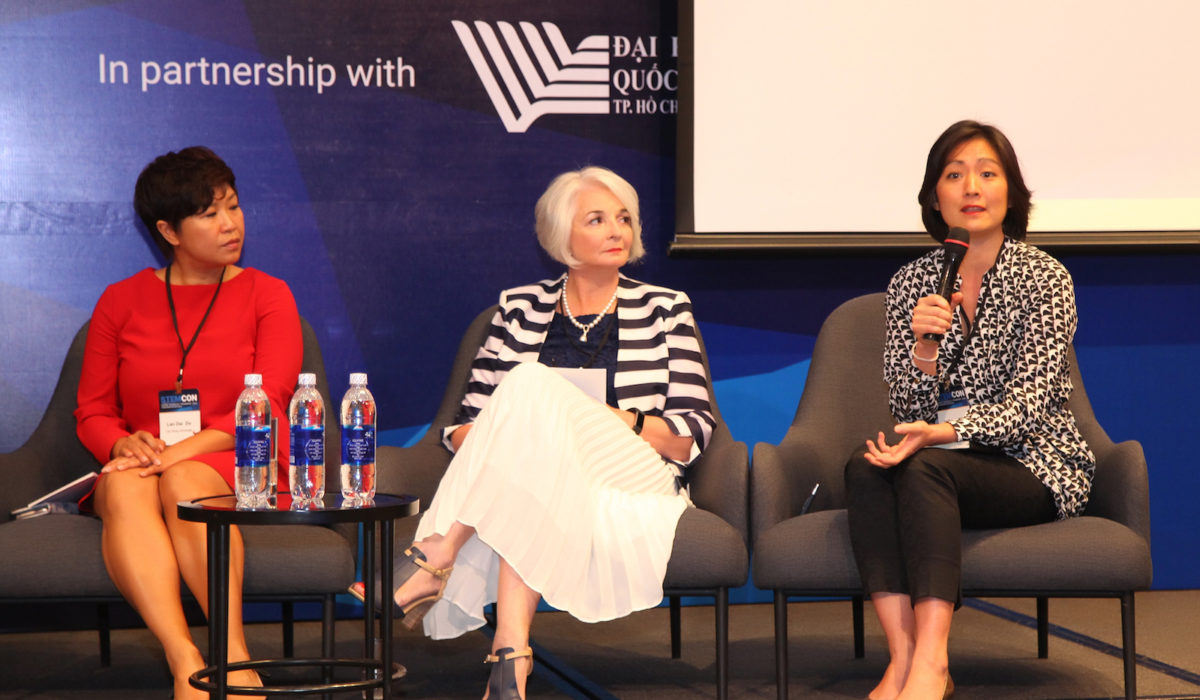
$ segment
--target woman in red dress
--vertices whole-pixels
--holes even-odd
[[[135,209],[168,262],[164,269],[146,269],[107,288],[97,303],[89,327],[76,413],[78,437],[104,467],[89,504],[103,521],[102,553],[110,578],[162,644],[174,681],[175,698],[208,697],[188,684],[188,676],[206,665],[190,634],[180,599],[181,578],[207,613],[205,526],[178,520],[176,502],[204,496],[233,493],[234,406],[246,373],[260,373],[275,415],[283,415],[301,366],[302,344],[296,303],[285,283],[256,270],[237,266],[244,240],[244,221],[232,170],[208,148],[192,147],[158,157],[141,172],[135,190]],[[249,660],[241,616],[243,543],[235,528],[231,537],[229,661]],[[200,410],[181,422],[178,413],[160,413],[160,400],[168,404],[197,391]],[[245,671],[230,676],[232,684],[261,685],[256,673]],[[160,432],[169,421],[175,427]]]

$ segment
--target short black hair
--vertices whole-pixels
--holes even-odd
[[[193,146],[174,152],[169,152],[156,158],[142,170],[135,185],[134,202],[135,211],[145,226],[153,241],[169,262],[173,257],[173,248],[157,229],[157,221],[165,221],[176,231],[183,219],[202,212],[212,204],[216,190],[226,185],[237,193],[234,173],[225,162],[210,149],[203,146]]]
[[[953,152],[963,143],[978,138],[986,140],[997,153],[1008,187],[1008,209],[1001,226],[1005,235],[1016,240],[1025,240],[1032,205],[1031,200],[1032,193],[1024,182],[1015,150],[1007,138],[997,127],[971,120],[963,120],[952,125],[941,134],[929,151],[923,183],[918,195],[923,223],[927,231],[938,243],[943,242],[948,232],[948,226],[937,206],[937,184]]]

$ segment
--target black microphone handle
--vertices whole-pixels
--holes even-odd
[[[939,282],[938,294],[950,302],[953,293],[959,267],[964,257],[963,253],[954,254],[948,250],[945,255],[945,265],[942,277]],[[944,338],[944,334],[934,333],[924,333],[923,338],[940,344]]]

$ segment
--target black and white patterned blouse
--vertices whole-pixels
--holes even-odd
[[[951,422],[959,438],[984,448],[998,449],[1028,467],[1052,492],[1060,519],[1080,514],[1087,502],[1096,461],[1066,405],[1072,389],[1068,351],[1078,324],[1072,280],[1065,268],[1049,255],[1032,246],[1006,237],[994,266],[983,276],[973,332],[968,338],[959,313],[941,345],[937,378],[917,369],[909,353],[916,339],[910,325],[912,312],[919,298],[935,293],[942,265],[942,251],[935,250],[902,267],[892,278],[887,293],[887,338],[884,361],[885,379],[890,386],[890,409],[898,422],[935,421],[940,386],[962,386],[970,404],[965,416]]]

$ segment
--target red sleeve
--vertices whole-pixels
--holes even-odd
[[[286,424],[286,411],[301,369],[303,350],[298,310],[292,294],[284,281],[260,273],[257,277],[254,298],[256,326],[253,371],[263,376],[263,387],[272,403],[272,415],[278,417],[280,428],[280,453],[286,457],[287,445],[285,430]],[[235,434],[235,417],[232,405],[229,411],[216,417],[208,427]]]
[[[77,392],[77,408],[75,412],[78,438],[102,465],[110,460],[112,448],[116,441],[130,432],[122,413],[117,386],[118,352],[117,341],[119,323],[115,316],[117,310],[124,307],[119,289],[111,285],[101,296],[93,312],[87,334],[81,376]]]

